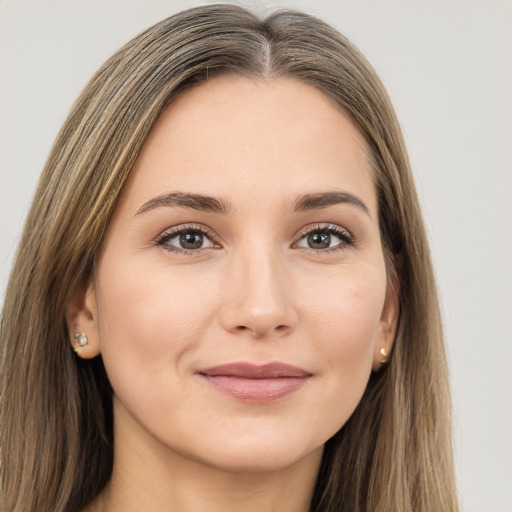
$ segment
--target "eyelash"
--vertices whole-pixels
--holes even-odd
[[[167,251],[185,255],[197,255],[200,250],[215,248],[221,247],[215,241],[216,235],[212,230],[201,225],[188,224],[173,228],[165,232],[155,240],[155,245],[160,246]],[[316,249],[304,247],[304,249],[316,255],[335,252],[341,250],[345,250],[356,243],[354,238],[350,232],[344,228],[336,225],[326,223],[306,227],[300,232],[291,245],[295,245],[309,235],[315,232],[325,232],[333,235],[340,239],[342,243],[330,248],[320,249]],[[215,247],[195,249],[194,250],[175,247],[167,244],[168,241],[183,233],[192,232],[190,231],[199,233],[204,236],[213,243]]]
[[[355,240],[352,234],[346,229],[336,225],[325,223],[318,224],[304,228],[293,243],[296,244],[312,233],[319,232],[325,232],[335,236],[341,240],[341,243],[333,247],[322,249],[316,249],[304,247],[304,249],[316,255],[336,252],[341,250],[345,250],[350,247],[355,245]]]
[[[165,244],[170,240],[183,233],[191,232],[197,232],[204,236],[211,241],[214,246],[220,247],[215,242],[216,235],[213,231],[201,225],[187,224],[189,225],[183,225],[176,228],[172,228],[161,235],[156,239],[155,244],[156,246],[160,246],[166,251],[187,255],[197,255],[199,249],[192,250],[190,249],[180,248]]]

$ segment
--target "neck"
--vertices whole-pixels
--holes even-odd
[[[295,472],[277,472],[268,475],[254,474],[220,474],[216,471],[206,472],[194,472],[193,476],[187,471],[182,472],[179,478],[164,480],[158,476],[148,474],[148,478],[135,483],[128,479],[118,471],[114,473],[107,487],[98,500],[96,510],[103,512],[133,512],[142,510],[191,512],[231,512],[243,510],[247,512],[308,512],[314,488],[314,479],[306,479],[297,467]]]
[[[133,432],[126,438],[124,431],[115,430],[114,466],[111,478],[106,488],[84,512],[133,512],[143,510],[155,512],[227,512],[244,510],[244,512],[305,512],[309,510],[322,455],[322,449],[315,450],[289,466],[266,471],[256,470],[229,470],[211,466],[163,447],[148,436],[133,436]]]

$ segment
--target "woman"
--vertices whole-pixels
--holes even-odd
[[[11,511],[192,510],[457,511],[451,453],[449,405],[445,358],[435,285],[422,220],[401,134],[388,97],[371,67],[348,41],[323,22],[298,12],[279,12],[262,21],[240,7],[218,5],[189,10],[158,23],[131,41],[104,64],[82,93],[59,134],[41,178],[10,279],[2,318],[1,403],[2,508]]]

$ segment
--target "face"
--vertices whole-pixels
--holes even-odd
[[[360,400],[373,367],[378,367],[381,347],[391,348],[396,314],[396,298],[388,289],[378,222],[377,199],[364,142],[351,120],[315,87],[290,79],[255,81],[222,76],[185,93],[170,105],[150,132],[124,188],[105,237],[90,284],[77,313],[68,317],[73,328],[87,331],[90,343],[80,351],[84,358],[101,353],[113,388],[116,430],[134,445],[158,447],[159,453],[178,454],[210,466],[232,470],[274,470],[287,467],[312,454],[321,454],[323,444],[345,424]]]

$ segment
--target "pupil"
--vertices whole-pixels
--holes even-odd
[[[196,232],[187,232],[180,235],[180,244],[183,248],[188,249],[197,249],[202,247],[203,241],[203,234]]]
[[[329,248],[331,240],[331,235],[326,232],[315,232],[317,233],[312,233],[308,235],[308,244],[311,248],[320,249]]]

